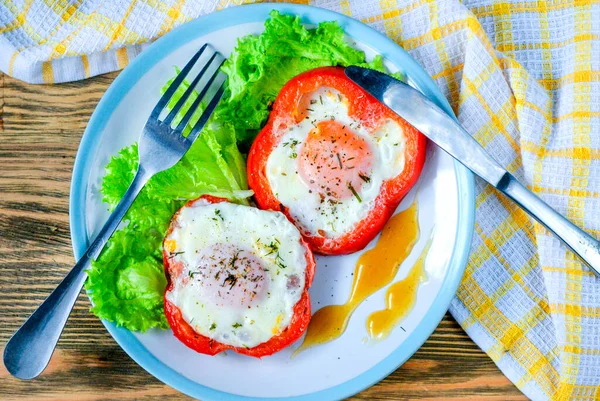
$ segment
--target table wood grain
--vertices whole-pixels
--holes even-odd
[[[118,73],[113,73],[80,82],[47,86],[26,84],[0,73],[0,345],[2,349],[10,336],[62,278],[74,262],[69,232],[68,213],[69,190],[74,159],[83,132],[96,104]],[[20,381],[10,376],[2,364],[0,368],[0,400],[186,400],[190,398],[165,385],[147,373],[127,356],[109,335],[98,319],[89,313],[90,304],[86,296],[81,294],[48,368],[39,378],[29,381]],[[521,400],[525,398],[501,373],[494,364],[468,337],[448,313],[433,335],[409,361],[383,381],[352,398],[362,400],[443,399]]]

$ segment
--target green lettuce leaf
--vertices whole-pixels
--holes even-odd
[[[238,40],[237,47],[221,68],[228,76],[225,99],[215,112],[215,120],[226,121],[233,125],[237,139],[244,148],[248,148],[256,135],[268,118],[270,107],[283,85],[291,78],[301,73],[317,67],[359,65],[383,71],[382,57],[377,57],[370,63],[366,63],[364,53],[354,48],[347,42],[343,31],[337,22],[323,22],[315,29],[307,29],[302,25],[298,16],[283,15],[274,9],[265,24],[265,31],[260,35],[249,35]]]
[[[136,331],[145,331],[151,327],[168,328],[163,309],[163,295],[166,284],[166,280],[162,264],[156,254],[157,246],[162,239],[162,234],[157,232],[153,234],[140,232],[135,229],[125,229],[116,232],[103,252],[101,257],[88,272],[86,287],[90,292],[94,305],[91,311],[99,317]],[[140,236],[144,237],[145,241],[139,241]]]
[[[162,263],[162,240],[174,212],[188,200],[207,194],[225,197],[245,204],[252,193],[247,189],[246,162],[238,148],[247,149],[268,118],[271,105],[283,85],[294,76],[316,67],[359,65],[383,71],[384,67],[381,56],[366,64],[364,53],[351,47],[337,22],[323,22],[315,29],[306,29],[297,17],[273,11],[265,24],[265,31],[259,35],[250,35],[239,39],[236,49],[221,68],[228,76],[225,94],[206,127],[182,160],[170,169],[154,176],[143,189],[125,217],[127,225],[115,233],[98,259],[92,263],[86,288],[94,304],[92,311],[96,315],[132,330],[143,331],[154,327],[167,328],[163,307],[163,295],[166,284]],[[117,205],[133,178],[138,164],[137,144],[121,149],[107,165],[101,188],[103,199],[111,210]],[[184,81],[167,107],[173,108],[190,84]],[[184,134],[188,133],[205,108],[202,104],[195,112]],[[196,98],[195,94],[186,103],[176,119],[180,120]],[[172,80],[163,87],[164,92]]]

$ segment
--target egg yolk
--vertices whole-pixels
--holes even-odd
[[[368,181],[374,159],[373,153],[368,142],[360,136],[352,131],[351,127],[334,120],[328,120],[317,123],[315,128],[311,130],[301,148],[298,157],[301,177],[314,192],[338,199],[345,199],[353,196],[357,196],[363,184]]]
[[[270,279],[260,261],[252,252],[227,243],[218,243],[203,249],[198,255],[198,261],[194,267],[190,267],[189,278],[194,284],[199,286],[205,297],[218,306],[243,307],[250,307],[258,302],[266,296],[270,282]]]
[[[177,247],[177,244],[175,240],[167,240],[164,242],[164,246],[165,248],[168,252],[173,253]]]

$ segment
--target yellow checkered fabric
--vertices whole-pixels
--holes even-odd
[[[424,66],[450,101],[463,126],[503,165],[567,218],[597,237],[600,231],[600,6],[599,0],[560,1],[436,0],[315,0],[311,4],[344,13],[366,23],[394,39]],[[450,311],[471,337],[527,396],[536,400],[600,400],[600,281],[553,236],[483,182],[477,181],[477,217],[471,257],[464,278]],[[4,0],[0,6],[0,69],[8,74],[32,83],[51,83],[81,79],[124,67],[149,41],[192,18],[233,4],[225,0],[145,0],[129,1],[107,0]]]

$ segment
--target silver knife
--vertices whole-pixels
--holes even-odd
[[[369,69],[353,66],[345,68],[346,75],[353,81],[425,135],[432,141],[466,167],[507,196],[539,222],[551,231],[576,253],[596,274],[600,277],[600,243],[594,238],[561,215],[515,179],[505,168],[498,164],[464,128],[450,116],[418,91],[410,86],[385,74]]]

